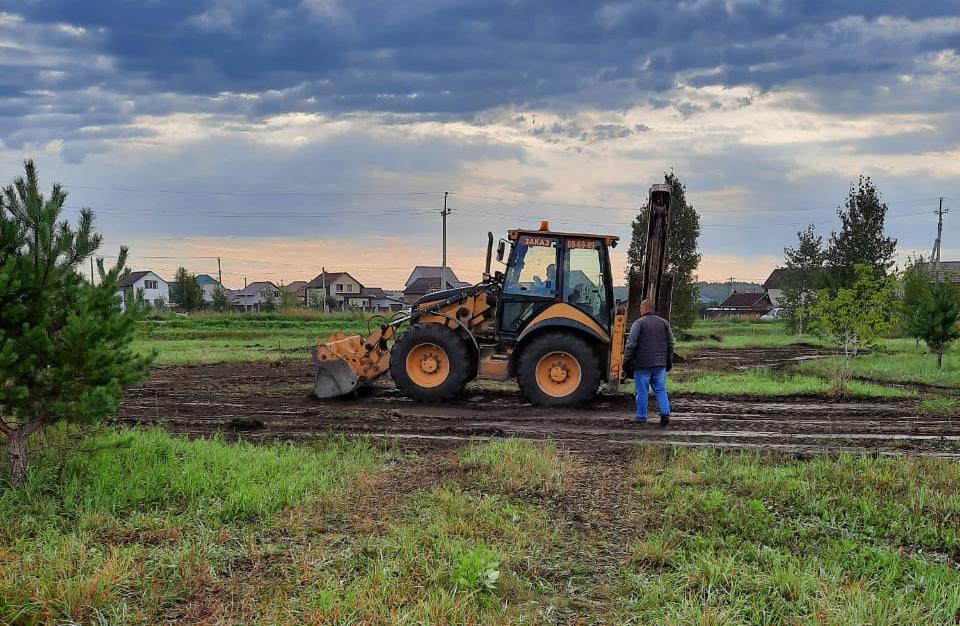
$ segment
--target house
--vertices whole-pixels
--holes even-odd
[[[451,268],[446,268],[446,280],[441,287],[441,275],[443,268],[439,266],[416,266],[406,281],[403,296],[404,303],[410,305],[425,294],[446,289],[470,286],[470,284],[459,280]]]
[[[763,284],[763,288],[769,297],[773,307],[777,307],[781,306],[783,295],[783,283],[786,272],[786,268],[775,268]]]
[[[924,269],[930,276],[933,282],[947,282],[955,284],[960,284],[960,261],[941,261],[938,276],[933,276],[934,270],[931,263],[923,263]]]
[[[308,282],[306,281],[294,281],[283,286],[287,292],[294,295],[299,306],[307,306],[307,300],[306,289]]]
[[[397,311],[404,307],[402,292],[399,297],[392,296],[380,288],[364,288],[363,293],[371,297],[369,306],[372,311],[384,312]]]
[[[322,307],[322,298],[324,294],[333,300],[337,309],[352,308],[365,310],[370,308],[371,296],[363,293],[364,286],[347,272],[323,272],[308,282],[305,288],[307,302],[314,307],[316,302]]]
[[[119,282],[118,290],[116,294],[120,299],[121,310],[125,310],[127,304],[134,302],[139,293],[145,305],[158,308],[164,307],[170,302],[169,291],[169,284],[155,273],[148,270],[131,272]]]
[[[767,293],[739,292],[731,293],[718,307],[713,307],[706,310],[706,316],[711,317],[758,317],[767,313],[773,308],[770,297]]]
[[[233,307],[245,311],[260,310],[265,302],[272,300],[278,307],[280,303],[279,299],[280,293],[276,285],[269,281],[258,281],[248,284],[243,290],[235,290],[230,292],[230,300]]]
[[[434,279],[439,279],[443,270],[442,266],[415,266],[405,283],[405,287],[404,291],[416,281],[423,278]],[[446,278],[451,287],[460,287],[469,286],[469,284],[459,280],[453,270],[449,266],[446,269]]]
[[[200,274],[195,276],[196,283],[201,287],[202,295],[202,303],[204,307],[209,307],[213,302],[214,298],[214,294],[221,285],[221,283],[207,274]]]

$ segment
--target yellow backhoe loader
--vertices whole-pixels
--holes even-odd
[[[533,403],[551,406],[577,405],[593,399],[603,382],[615,389],[621,378],[624,337],[644,298],[654,298],[662,315],[667,315],[670,307],[670,280],[664,274],[671,187],[656,184],[650,189],[648,230],[642,271],[630,277],[628,301],[615,304],[609,250],[617,245],[616,236],[552,231],[545,220],[537,230],[511,230],[497,248],[497,260],[502,262],[509,244],[505,272],[490,273],[494,236],[488,232],[485,273],[480,284],[428,294],[413,303],[410,315],[387,321],[368,336],[337,334],[314,346],[316,376],[313,394],[320,399],[345,395],[389,371],[398,388],[415,401],[438,402],[457,396],[474,377],[503,380],[516,377],[522,393]]]

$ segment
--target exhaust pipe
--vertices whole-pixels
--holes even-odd
[[[488,230],[488,241],[486,253],[485,268],[483,276],[484,280],[489,280],[491,276],[490,272],[491,268],[492,251],[493,247],[494,237],[492,232]]]

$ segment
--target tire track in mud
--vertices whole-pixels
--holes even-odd
[[[247,439],[305,439],[332,433],[393,437],[415,445],[434,446],[464,440],[512,436],[536,439],[553,439],[573,448],[615,447],[640,443],[743,449],[776,450],[793,453],[835,452],[929,454],[960,457],[960,416],[944,417],[918,416],[911,401],[836,402],[814,397],[767,400],[755,398],[725,398],[679,395],[672,398],[673,417],[666,430],[654,422],[642,426],[631,422],[632,397],[603,395],[582,409],[548,409],[527,404],[510,384],[473,383],[458,402],[441,405],[417,404],[399,394],[389,381],[380,381],[350,398],[320,401],[309,396],[313,368],[307,363],[250,363],[158,368],[146,383],[127,392],[117,420],[122,423],[156,425],[177,433],[199,436],[215,433]]]

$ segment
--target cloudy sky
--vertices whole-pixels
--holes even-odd
[[[945,257],[960,257],[960,0],[860,1],[647,0],[639,2],[262,0],[0,0],[0,180],[10,180],[21,171],[24,158],[35,158],[45,182],[61,181],[69,188],[71,212],[90,205],[106,238],[105,257],[129,244],[135,267],[170,275],[177,265],[212,274],[221,255],[226,286],[242,286],[243,278],[288,281],[311,278],[322,267],[349,271],[369,286],[398,287],[416,263],[439,264],[442,191],[450,191],[449,262],[465,280],[475,280],[480,272],[485,234],[550,218],[553,227],[629,235],[629,224],[649,185],[673,169],[685,183],[703,222],[701,279],[763,279],[804,224],[812,222],[826,235],[836,226],[835,210],[860,172],[872,176],[890,206],[888,227],[905,253],[932,247],[937,198],[946,196]]]

